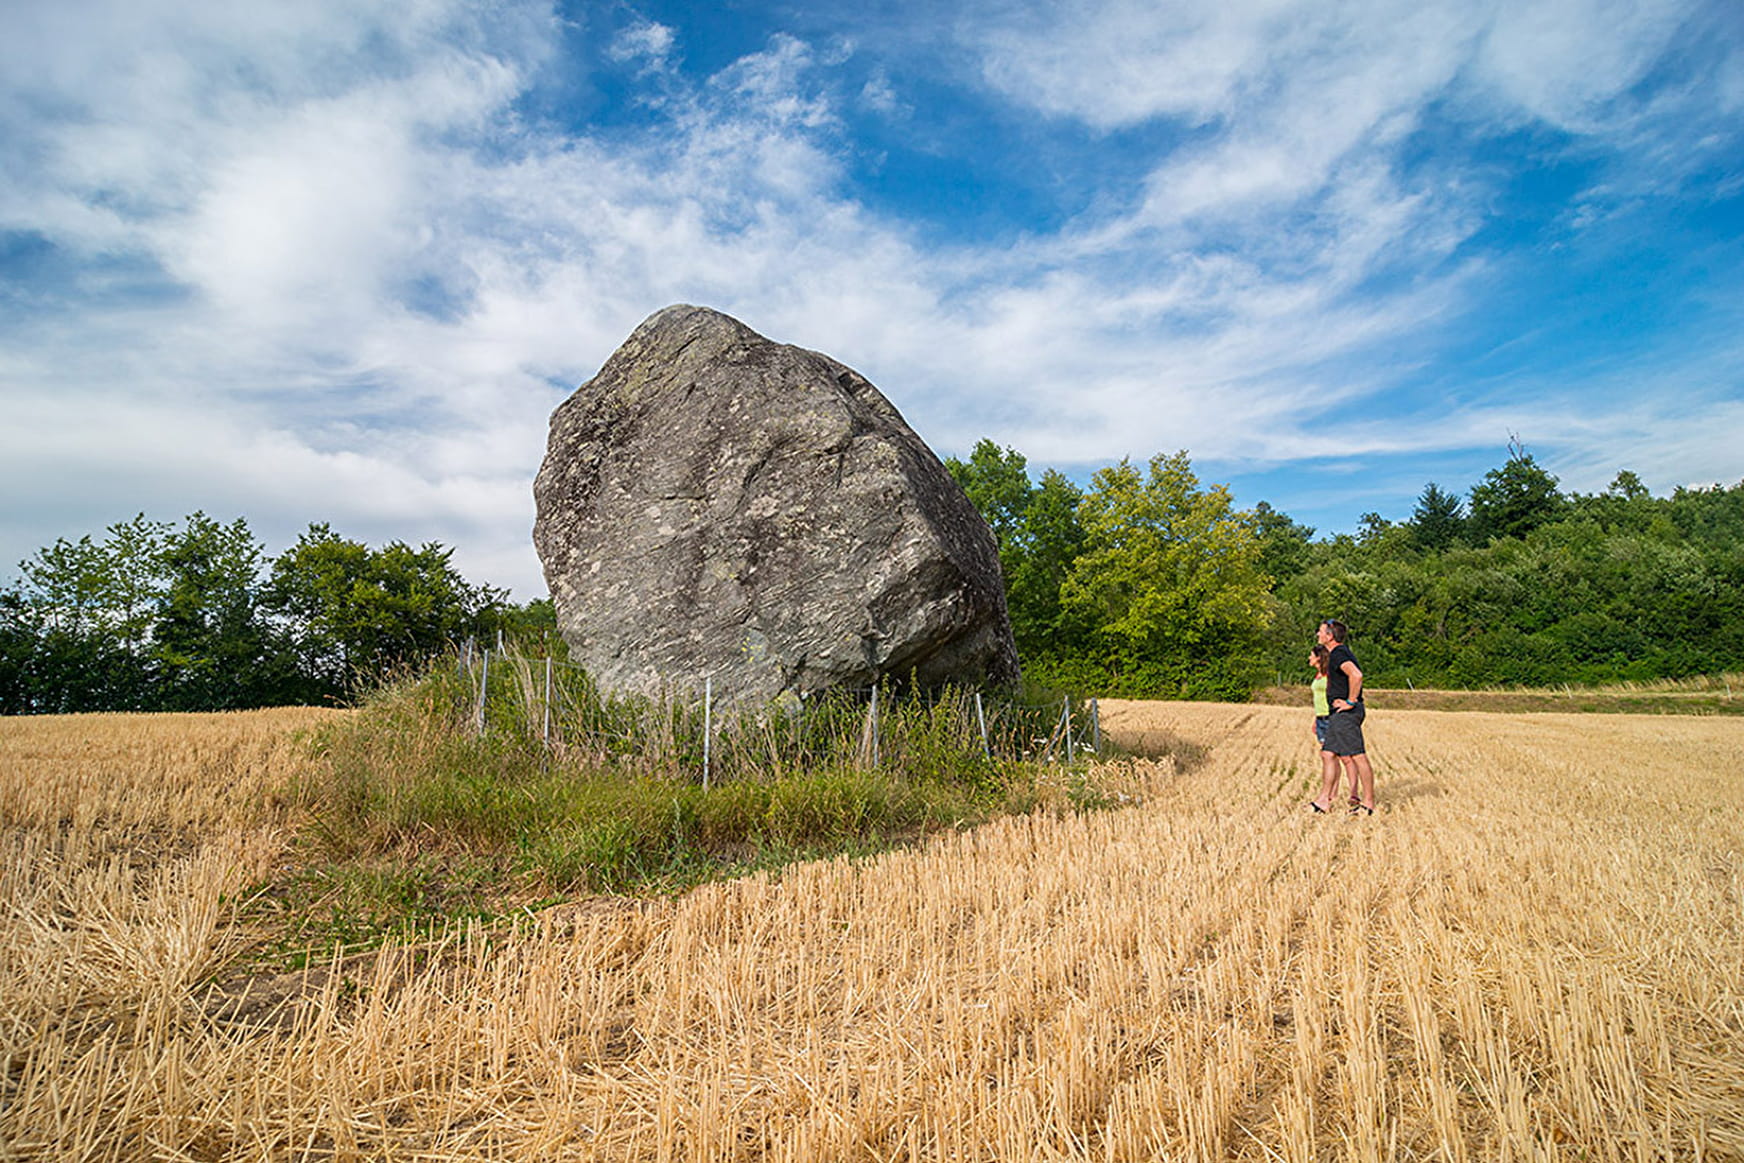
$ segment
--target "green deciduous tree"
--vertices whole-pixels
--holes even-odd
[[[295,693],[281,688],[293,677],[277,638],[258,607],[259,579],[264,558],[263,548],[241,517],[226,525],[197,512],[186,519],[183,528],[165,533],[157,556],[164,585],[156,596],[157,614],[152,626],[151,651],[161,670],[163,705],[171,709],[230,709],[288,701]]]
[[[241,518],[226,526],[197,512],[178,527],[141,516],[109,527],[102,538],[59,539],[20,565],[22,580],[6,602],[3,669],[7,674],[7,710],[44,711],[220,709],[287,701],[297,693],[276,636],[255,607],[262,549]]]
[[[1363,544],[1373,544],[1385,537],[1395,526],[1377,512],[1370,511],[1362,514],[1358,520],[1357,540]]]
[[[1085,539],[1077,515],[1083,492],[1059,471],[1047,470],[1038,486],[1029,480],[1025,458],[1013,449],[1002,449],[985,438],[977,443],[968,461],[945,460],[947,468],[991,528],[998,548],[1013,632],[1021,656],[1058,654],[1077,641],[1073,628],[1062,623],[1059,591]]]
[[[110,526],[102,538],[59,539],[20,564],[21,583],[9,592],[0,615],[6,627],[0,638],[0,670],[6,674],[2,706],[7,713],[158,709],[160,666],[152,650],[152,628],[168,589],[161,551],[170,526],[141,516]]]
[[[1093,627],[1092,635],[1109,666],[1152,676],[1159,692],[1205,697],[1244,697],[1257,673],[1262,633],[1268,613],[1267,579],[1261,568],[1261,548],[1249,514],[1236,512],[1226,487],[1201,488],[1185,452],[1154,457],[1143,474],[1127,460],[1097,473],[1078,511],[1086,542],[1061,590],[1063,613]]]
[[[1054,655],[1083,646],[1083,626],[1069,623],[1063,616],[1061,590],[1085,544],[1085,533],[1078,516],[1084,493],[1059,471],[1048,469],[1033,492],[1004,566],[1014,636],[1021,656]]]
[[[1262,569],[1275,585],[1300,572],[1308,563],[1314,528],[1300,524],[1262,499],[1251,511],[1251,524],[1260,543]]]
[[[74,542],[61,538],[19,565],[32,600],[51,626],[72,632],[101,631],[132,650],[144,646],[168,585],[163,558],[165,543],[173,528],[170,524],[149,520],[141,513],[131,520],[109,526],[100,542],[87,535]]]
[[[1649,491],[1635,472],[1625,469],[1619,471],[1607,489],[1608,494],[1627,500],[1638,500],[1649,497]]]
[[[1001,449],[991,440],[983,439],[975,445],[967,462],[948,457],[944,462],[947,469],[989,525],[1001,552],[1002,562],[1008,549],[1022,536],[1025,517],[1034,491],[1027,473],[1025,458],[1013,449]]]
[[[29,672],[29,664],[40,636],[39,620],[16,587],[0,590],[0,714],[18,714],[31,710],[31,684]]]
[[[1521,537],[1556,518],[1563,508],[1564,499],[1558,490],[1557,478],[1541,467],[1518,440],[1510,441],[1508,460],[1500,467],[1489,472],[1482,481],[1471,489],[1469,525],[1478,542],[1500,537]]]
[[[1663,499],[1609,494],[1568,499],[1559,516],[1520,537],[1499,537],[1479,545],[1455,545],[1442,551],[1402,553],[1388,544],[1317,545],[1314,564],[1278,591],[1284,610],[1273,663],[1283,674],[1295,673],[1314,618],[1333,614],[1349,621],[1365,671],[1378,686],[1596,683],[1713,673],[1744,667],[1744,555],[1735,533],[1744,529],[1744,485],[1736,489],[1691,490]]]
[[[274,561],[263,605],[286,625],[301,669],[338,694],[399,667],[425,658],[470,635],[483,635],[501,620],[506,592],[467,582],[451,565],[452,550],[432,542],[416,550],[397,540],[378,550],[337,535],[326,524],[312,524],[292,547]]]

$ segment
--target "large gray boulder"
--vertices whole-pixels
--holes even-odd
[[[571,655],[608,691],[649,694],[702,687],[705,677],[727,699],[760,699],[871,684],[884,676],[924,683],[1010,683],[1019,675],[996,548],[988,527],[930,449],[867,379],[823,354],[769,341],[732,318],[708,309],[678,304],[652,315],[552,416],[547,454],[536,480],[534,540]]]

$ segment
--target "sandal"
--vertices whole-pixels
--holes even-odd
[[[1309,806],[1314,814],[1326,814],[1328,809],[1321,807],[1316,801],[1310,801]]]
[[[1350,808],[1349,814],[1353,816],[1361,815],[1374,816],[1374,808],[1369,806],[1358,803]]]

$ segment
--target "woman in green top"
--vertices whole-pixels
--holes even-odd
[[[1339,779],[1339,765],[1337,757],[1325,749],[1327,721],[1331,712],[1327,694],[1330,652],[1324,645],[1316,644],[1311,651],[1309,660],[1316,673],[1311,685],[1315,715],[1314,736],[1321,751],[1322,769],[1322,785],[1320,796],[1309,804],[1314,813],[1321,814],[1330,810],[1332,798],[1336,793]]]

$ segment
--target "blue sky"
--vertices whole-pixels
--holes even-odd
[[[1200,474],[1330,533],[1373,511],[1402,520],[1428,480],[1462,492],[1503,459],[1514,434],[1571,489],[1596,492],[1627,467],[1656,491],[1744,479],[1744,9],[1734,0],[1083,0],[1079,3],[545,3],[22,0],[9,6],[0,59],[0,576],[41,545],[131,517],[245,516],[275,553],[312,520],[366,540],[444,541],[467,576],[540,596],[530,496],[550,410],[649,313],[675,301],[713,305],[775,339],[825,351],[871,377],[942,456],[987,437],[1080,479],[1110,461],[1188,449]]]

